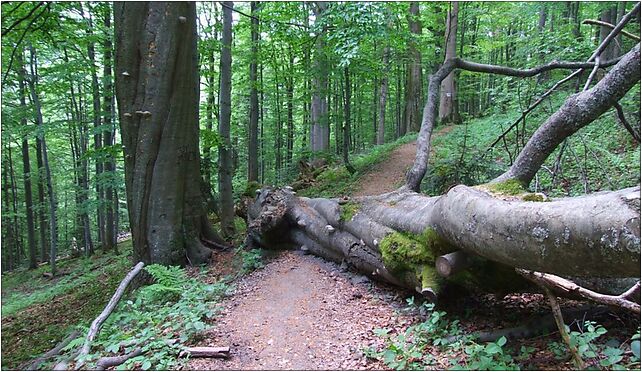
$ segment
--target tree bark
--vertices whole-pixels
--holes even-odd
[[[33,269],[37,268],[37,251],[35,235],[32,191],[31,176],[31,169],[29,149],[28,138],[26,134],[22,141],[22,153],[23,173],[25,200],[25,206],[27,230],[27,237],[29,256],[29,268]],[[25,74],[23,58],[23,51],[21,50],[18,55],[17,61],[18,71],[19,95],[20,107],[26,114],[26,97]],[[28,125],[26,116],[21,116],[21,126],[26,129]]]
[[[36,86],[38,78],[37,71],[36,53],[34,48],[30,46],[31,75],[28,80],[28,84],[32,101],[34,108],[36,123],[40,129],[39,138],[42,148],[42,159],[45,172],[45,180],[49,202],[50,241],[50,263],[52,275],[55,275],[56,271],[57,241],[57,205],[53,187],[52,177],[48,159],[48,155],[46,141],[44,134],[44,125],[40,101],[37,93]]]
[[[232,145],[230,139],[231,115],[231,96],[232,58],[231,54],[232,40],[232,12],[233,2],[224,2],[223,15],[222,47],[220,61],[220,81],[219,102],[220,106],[219,123],[219,134],[223,143],[218,147],[219,157],[219,174],[218,181],[219,185],[221,230],[224,237],[229,238],[234,235],[234,207],[232,183],[233,173]]]
[[[421,93],[422,81],[421,56],[415,38],[420,36],[422,26],[419,17],[419,2],[412,2],[409,6],[408,22],[411,35],[408,44],[408,52],[409,60],[407,72],[405,98],[404,129],[407,129],[401,135],[406,134],[406,131],[419,131],[421,123]]]
[[[386,103],[388,92],[388,85],[389,61],[390,47],[386,46],[383,51],[382,62],[384,71],[383,72],[380,85],[379,99],[379,103],[378,110],[379,108],[378,123],[376,133],[376,144],[381,145],[385,143],[385,115]]]
[[[168,265],[205,263],[209,260],[211,251],[203,245],[202,240],[217,241],[211,232],[200,187],[198,113],[199,83],[197,65],[196,4],[187,2],[116,2],[114,8],[116,53],[115,58],[116,93],[124,155],[128,210],[134,249],[134,260]]]
[[[324,25],[320,33],[316,36],[315,55],[313,62],[312,96],[311,109],[310,151],[314,152],[325,151],[329,148],[328,138],[329,134],[327,94],[328,88],[327,63],[327,58],[325,50],[325,35],[327,27]],[[314,2],[313,8],[317,23],[320,21],[328,5],[323,2]]]
[[[110,7],[105,7],[104,22],[104,26],[107,31],[104,37],[103,52],[104,63],[103,64],[103,125],[107,127],[103,132],[103,147],[110,147],[114,145],[114,139],[115,131],[112,112],[114,106],[113,87],[112,63],[111,14]],[[108,251],[114,249],[116,254],[118,254],[117,241],[117,232],[116,215],[118,201],[115,187],[116,167],[113,155],[109,151],[106,155],[103,167],[104,174],[108,177],[107,181],[104,187],[105,203],[105,230],[104,238],[102,242],[104,250]]]
[[[355,172],[355,168],[350,164],[349,157],[350,142],[351,130],[351,86],[349,66],[344,67],[345,100],[344,105],[345,121],[343,129],[343,137],[342,152],[344,164],[349,172],[351,174]]]
[[[458,118],[456,94],[455,73],[451,71],[441,83],[441,96],[439,108],[439,121],[443,123],[448,122],[458,122]],[[456,57],[458,20],[459,4],[457,1],[453,1],[447,16],[445,42],[445,61]]]
[[[250,2],[251,10],[251,14],[254,18],[251,19],[251,57],[249,69],[250,88],[249,105],[249,131],[248,154],[248,182],[258,182],[258,164],[259,156],[258,151],[259,147],[258,140],[258,128],[259,108],[258,93],[257,88],[258,84],[257,79],[258,54],[259,32],[259,20],[257,16],[259,6],[257,1]]]

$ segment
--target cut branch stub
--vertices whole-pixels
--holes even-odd
[[[468,258],[468,254],[462,251],[458,251],[444,255],[437,258],[435,263],[438,273],[443,277],[448,277],[462,271],[470,266]]]

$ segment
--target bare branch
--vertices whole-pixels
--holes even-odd
[[[625,128],[631,135],[635,140],[638,143],[642,142],[641,141],[640,134],[633,128],[627,120],[624,114],[623,110],[621,106],[617,101],[614,105],[615,110],[616,108],[617,115],[620,121]]]
[[[142,355],[144,353],[140,347],[129,353],[123,355],[110,357],[103,357],[98,360],[96,364],[96,370],[105,370],[110,367],[118,366],[124,363],[128,360],[135,357]]]
[[[76,359],[80,359],[75,369],[78,370],[84,365],[83,357],[87,356],[90,350],[92,341],[97,335],[103,323],[110,315],[124,293],[128,285],[135,276],[144,268],[144,262],[139,262],[125,277],[121,282],[105,308],[97,318],[92,323],[88,332],[87,337],[79,354]]]
[[[613,29],[615,26],[607,22],[606,22],[599,20],[587,19],[582,22],[584,24],[603,26]],[[636,35],[630,33],[626,31],[623,30],[621,31],[622,35],[626,36],[638,42],[640,41],[640,37]]]
[[[556,297],[551,292],[548,288],[542,287],[545,293],[551,307],[552,312],[561,337],[566,344],[570,351],[574,361],[576,365],[579,369],[584,369],[585,367],[583,360],[581,358],[577,348],[573,346],[571,342],[570,337],[565,327],[563,316]]]
[[[515,269],[519,274],[541,286],[561,291],[564,294],[570,295],[575,294],[592,301],[603,304],[620,307],[639,314],[641,313],[640,305],[627,299],[627,298],[640,289],[640,282],[638,281],[633,287],[622,294],[617,296],[601,294],[582,287],[571,281],[555,275],[521,269]]]
[[[73,340],[79,335],[79,331],[75,330],[70,334],[52,349],[34,360],[30,364],[21,366],[20,370],[21,369],[30,370],[36,370],[40,364],[53,357],[59,354],[64,347],[65,347]]]

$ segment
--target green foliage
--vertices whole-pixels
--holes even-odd
[[[261,249],[257,249],[245,250],[241,249],[239,250],[242,262],[241,274],[246,274],[260,268],[264,266],[262,259],[263,257],[263,253]]]
[[[189,277],[184,270],[176,267],[166,267],[159,265],[150,265],[147,270],[154,280],[154,283],[137,291],[134,297],[119,306],[106,323],[93,349],[94,353],[87,358],[92,363],[98,355],[121,354],[127,353],[138,347],[142,348],[144,355],[129,360],[117,369],[172,369],[180,366],[178,355],[184,348],[185,343],[207,330],[206,320],[214,317],[219,309],[217,303],[221,297],[227,295],[230,289],[225,282],[206,284],[197,277]]]
[[[389,367],[396,370],[420,370],[437,368],[442,369],[446,368],[460,370],[513,370],[518,368],[511,355],[504,350],[507,339],[503,337],[495,342],[490,342],[483,345],[475,343],[470,337],[463,335],[458,320],[449,321],[445,311],[436,311],[433,304],[424,304],[420,305],[428,314],[427,319],[422,322],[410,326],[403,332],[395,336],[390,335],[388,329],[379,329],[374,331],[377,336],[386,338],[386,345],[384,350],[378,351],[370,349],[366,350],[366,354],[370,357],[382,360]],[[449,361],[450,365],[443,365],[432,353],[446,353],[450,356]],[[459,358],[454,357],[461,354]]]
[[[390,153],[403,144],[416,140],[416,134],[409,134],[394,141],[386,144],[374,147],[370,150],[354,157],[351,161],[356,171],[351,175],[343,165],[331,166],[320,174],[317,178],[316,184],[299,192],[300,196],[317,197],[325,197],[332,198],[350,194],[359,181],[360,177],[367,173],[377,164],[385,160]]]
[[[569,334],[572,347],[576,348],[581,358],[591,369],[612,370],[639,369],[640,364],[639,351],[639,330],[632,336],[630,346],[615,339],[611,339],[600,342],[597,340],[603,340],[608,331],[602,326],[593,321],[585,321],[579,330],[572,330],[567,326],[565,326]],[[551,342],[548,347],[559,359],[563,359],[567,358],[569,354],[568,347],[564,344],[560,342]],[[628,349],[632,351],[632,356],[627,363],[624,363],[624,356]],[[634,350],[637,346],[637,357]]]

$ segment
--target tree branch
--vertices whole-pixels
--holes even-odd
[[[584,24],[603,26],[613,29],[615,28],[615,26],[607,22],[606,22],[599,20],[587,19],[582,22]],[[636,35],[630,33],[626,31],[622,30],[621,32],[623,35],[628,37],[638,42],[640,41],[640,37]]]
[[[625,128],[631,135],[637,143],[641,142],[640,134],[633,128],[627,120],[624,114],[623,110],[621,106],[617,101],[614,105],[615,110],[616,108],[617,115],[621,123]]]
[[[101,370],[99,371],[105,370],[110,367],[118,366],[124,363],[128,360],[135,357],[142,355],[144,353],[140,347],[129,353],[123,355],[117,356],[107,357],[103,357],[98,360],[96,364],[96,370]]]
[[[59,343],[52,349],[41,356],[37,358],[27,366],[28,365],[24,365],[19,369],[32,370],[36,370],[40,364],[53,357],[59,354],[61,350],[69,344],[73,340],[79,335],[79,331],[75,330]]]
[[[1,36],[6,36],[12,29],[16,27],[22,22],[32,16],[35,11],[41,6],[42,6],[44,2],[40,2],[34,6],[28,14],[21,18],[17,20],[12,24],[4,30],[2,31]]]
[[[607,73],[603,79],[590,89],[570,96],[558,110],[552,115],[535,131],[510,168],[503,174],[496,178],[493,182],[500,182],[513,178],[525,185],[529,184],[541,166],[548,157],[562,141],[593,121],[613,106],[640,80],[640,45],[639,43],[624,56],[616,66]]]
[[[87,337],[77,358],[79,360],[76,366],[76,370],[79,370],[84,364],[83,358],[86,357],[90,350],[92,341],[95,338],[104,322],[110,315],[124,293],[128,285],[131,281],[143,268],[145,264],[143,262],[139,262],[125,277],[121,282],[107,305],[101,313],[92,323],[88,332]]]
[[[603,304],[620,307],[639,314],[641,313],[640,305],[627,299],[630,296],[638,291],[640,287],[639,281],[631,288],[620,295],[616,296],[598,293],[582,287],[571,281],[555,275],[521,269],[515,269],[519,274],[539,285],[556,290],[569,295],[575,294],[592,301]]]
[[[256,20],[260,22],[264,22],[261,18],[248,14],[228,5],[223,3],[224,2],[219,2],[222,6],[248,18]],[[302,28],[309,29],[309,27],[301,24],[290,22],[285,22],[274,20],[272,20],[272,22],[283,25],[293,26]]]

